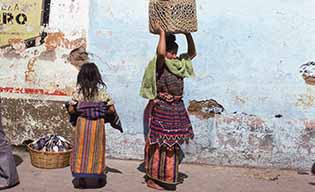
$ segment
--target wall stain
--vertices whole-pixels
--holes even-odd
[[[88,63],[89,57],[89,56],[87,52],[86,53],[86,48],[83,46],[79,46],[81,47],[72,50],[69,55],[68,60],[69,62],[79,70],[82,64],[86,63],[87,61]]]
[[[266,127],[265,122],[264,120],[258,117],[249,117],[247,121],[246,122],[251,131],[255,131],[260,129],[264,129]]]
[[[34,82],[34,81],[36,78],[36,74],[34,68],[35,62],[37,61],[37,57],[35,57],[31,58],[28,62],[27,66],[27,70],[25,72],[25,82]]]
[[[9,39],[8,42],[12,47],[14,51],[18,54],[23,53],[25,51],[26,47],[25,43],[23,39],[16,38],[14,39]]]
[[[55,32],[57,33],[48,33],[47,37],[45,39],[45,46],[47,51],[55,50],[57,47],[61,47],[69,49],[74,49],[79,47],[82,46],[86,47],[86,39],[84,38],[80,38],[73,40],[66,39],[64,33],[60,32]]]
[[[314,106],[315,102],[315,97],[313,95],[309,94],[305,94],[303,95],[299,95],[297,101],[296,100],[296,105],[297,107],[310,108]]]
[[[49,50],[41,52],[41,53],[38,58],[38,59],[45,60],[55,61],[57,58],[56,52],[55,49],[53,50]]]
[[[305,120],[304,123],[305,129],[310,130],[311,132],[311,130],[315,131],[315,120]]]
[[[11,59],[16,58],[18,59],[23,58],[24,55],[23,54],[26,49],[26,46],[23,39],[16,38],[14,39],[10,39],[8,40],[9,46],[1,49],[1,56],[4,57]]]
[[[245,104],[246,102],[247,101],[243,98],[239,96],[235,96],[235,102],[241,104]]]
[[[68,115],[66,111],[63,106],[63,102],[53,101],[47,101],[28,99],[19,99],[1,98],[2,116],[2,123],[6,134],[12,144],[22,144],[22,142],[29,139],[33,140],[48,134],[57,134],[66,137],[67,139],[71,139],[72,133],[72,128],[68,121]]]
[[[72,40],[66,39],[64,33],[60,32],[56,32],[54,33],[48,33],[44,40],[44,50],[39,53],[39,55],[38,59],[51,61],[55,61],[57,59],[56,50],[57,48],[74,49],[81,47],[87,48],[86,47],[86,38],[79,38]],[[9,42],[9,46],[4,48],[0,49],[0,56],[6,58],[10,59],[15,58],[21,59],[29,56],[26,52],[27,48],[24,40],[16,38],[17,39],[10,39]],[[39,38],[34,41],[36,42],[35,47],[41,46],[40,45]]]
[[[315,85],[315,62],[311,61],[306,63],[300,66],[300,72],[306,84],[311,85]]]
[[[215,114],[220,114],[224,111],[224,107],[216,101],[212,99],[208,100],[198,101],[194,100],[190,101],[189,104],[188,110],[190,114],[194,115],[201,119],[207,119],[215,116]]]

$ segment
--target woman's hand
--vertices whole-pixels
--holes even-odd
[[[153,103],[155,104],[159,102],[161,100],[157,99],[153,99]]]
[[[152,25],[154,31],[158,34],[161,34],[159,33],[164,32],[163,28],[161,26],[159,21],[154,21]]]

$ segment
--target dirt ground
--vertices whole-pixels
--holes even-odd
[[[222,167],[200,165],[184,164],[180,166],[180,177],[184,183],[177,185],[177,191],[188,192],[269,192],[315,192],[315,177],[308,172],[302,172],[283,170],[261,169]],[[10,192],[45,192],[82,191],[96,191],[119,192],[144,191],[156,191],[146,187],[143,176],[144,176],[143,169],[140,161],[126,160],[119,160],[107,159],[108,172],[105,184],[100,188],[95,188],[94,181],[89,181],[89,189],[78,189],[74,188],[73,181],[76,186],[76,181],[72,178],[69,167],[58,169],[42,169],[36,168],[31,165],[30,158],[28,152],[22,151],[14,151],[15,156],[18,161],[18,169],[20,180],[20,184],[12,188],[3,190]]]

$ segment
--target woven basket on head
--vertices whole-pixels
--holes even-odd
[[[151,33],[157,33],[153,30],[152,25],[155,21],[159,21],[161,26],[166,32],[173,33],[182,33],[193,32],[197,31],[197,24],[196,5],[195,0],[150,0],[149,5],[149,29]]]
[[[71,150],[69,150],[65,152],[44,152],[36,150],[31,147],[31,144],[29,144],[28,147],[31,159],[31,162],[33,166],[40,168],[52,169],[57,168],[62,168],[68,166],[70,163],[70,158]]]

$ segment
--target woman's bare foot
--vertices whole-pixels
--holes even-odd
[[[155,183],[153,180],[149,179],[147,181],[147,186],[154,189],[160,190],[164,190],[164,188]]]

